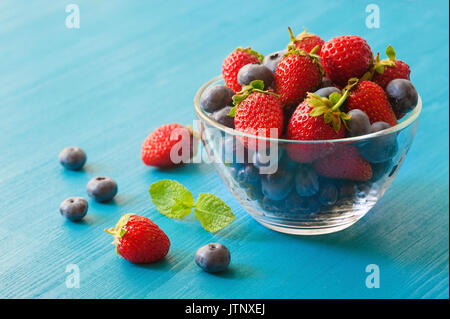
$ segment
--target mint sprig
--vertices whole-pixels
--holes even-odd
[[[195,216],[200,222],[203,228],[210,232],[215,232],[229,225],[235,218],[229,206],[223,201],[215,195],[207,193],[200,193],[196,203],[194,203],[194,199],[191,193],[181,184],[173,180],[161,180],[154,183],[150,186],[149,192],[153,202],[160,213],[170,218],[176,218],[180,219],[186,216],[194,210]]]

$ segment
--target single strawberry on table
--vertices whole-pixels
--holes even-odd
[[[386,50],[386,54],[389,59],[383,60],[379,60],[379,56],[378,54],[375,62],[372,81],[373,81],[385,89],[389,82],[395,79],[403,79],[410,80],[410,69],[408,65],[404,62],[400,60],[396,59],[396,54],[393,48],[389,45]]]
[[[132,214],[127,214],[122,216],[114,228],[105,229],[106,232],[114,236],[113,244],[116,245],[117,254],[129,261],[135,263],[149,263],[157,261],[166,256],[170,247],[170,241],[166,234],[154,223],[149,219],[145,217]]]
[[[233,90],[235,93],[239,92],[242,88],[237,79],[238,73],[241,68],[246,65],[252,63],[260,64],[263,60],[264,57],[259,52],[255,51],[250,48],[237,48],[227,56],[223,62],[222,67],[222,73],[226,86]]]
[[[385,122],[393,126],[397,124],[397,119],[388,100],[386,93],[379,85],[371,81],[358,81],[358,83],[349,90],[349,95],[344,106],[344,110],[348,112],[353,109],[359,109],[365,112],[369,118],[370,123],[380,122]],[[356,81],[358,79],[352,79]]]
[[[321,83],[322,77],[322,69],[317,57],[313,54],[320,48],[317,45],[310,53],[303,50],[291,47],[278,64],[275,71],[275,92],[278,94],[283,105],[287,107],[297,105],[305,98],[307,92],[315,91]]]
[[[296,47],[297,49],[301,49],[307,52],[311,52],[318,44],[319,47],[315,54],[320,55],[321,48],[324,43],[324,40],[319,37],[319,36],[312,33],[308,33],[306,29],[295,37],[293,34],[292,30],[289,26],[288,28],[290,35],[291,42],[288,44],[288,48],[292,45]]]
[[[349,119],[348,115],[340,111],[341,107],[348,95],[341,95],[338,93],[332,93],[329,98],[322,97],[314,93],[308,93],[307,99],[298,106],[294,112],[289,122],[286,135],[288,139],[301,141],[312,140],[326,140],[344,138],[346,133],[345,122]],[[325,154],[333,150],[333,146],[325,143],[323,144],[310,143],[300,144],[290,143],[287,147],[287,151],[290,158],[297,162],[304,163],[308,163]]]
[[[233,97],[234,107],[230,115],[234,116],[235,130],[245,133],[255,135],[266,138],[279,138],[283,130],[283,107],[277,95],[273,92],[264,90],[264,81],[256,80],[250,83],[250,85],[244,87],[243,90]],[[243,138],[244,145],[248,148],[255,149],[258,147],[256,139]]]
[[[313,167],[318,174],[329,178],[335,178],[352,180],[357,181],[368,181],[372,176],[372,168],[369,162],[364,159],[360,154],[358,149],[356,146],[343,144],[337,147],[335,151],[317,160],[313,163]]]
[[[333,38],[323,44],[320,55],[321,62],[328,78],[334,83],[342,87],[346,85],[349,79],[354,77],[359,78],[363,76],[370,68],[373,63],[373,55],[370,47],[365,40],[357,36],[346,35]]]
[[[191,129],[175,123],[160,126],[147,136],[142,145],[141,150],[141,156],[142,160],[146,165],[164,168],[175,166],[175,165],[188,162],[191,157],[195,154],[195,151],[197,140]]]

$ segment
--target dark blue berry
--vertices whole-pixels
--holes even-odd
[[[298,195],[298,194],[294,189],[285,200],[285,206],[288,211],[295,213],[309,213],[310,203],[310,197],[305,197]]]
[[[245,185],[254,185],[258,183],[259,181],[259,172],[257,168],[252,164],[248,164],[242,167],[241,167],[237,173],[237,180],[241,183]]]
[[[277,152],[275,152],[272,148],[272,152],[266,151],[266,150],[254,152],[252,160],[254,166],[260,170],[260,173],[265,173],[275,171],[277,170],[279,162],[283,154],[283,150],[279,148]]]
[[[352,198],[359,192],[357,185],[355,182],[347,180],[341,180],[338,187],[339,189],[339,198],[343,199]]]
[[[273,200],[277,201],[282,200],[287,197],[294,186],[294,180],[293,175],[291,172],[280,167],[278,169],[275,173],[271,174],[262,174],[261,179],[262,191],[265,196]]]
[[[217,122],[227,127],[235,129],[234,128],[234,117],[228,116],[232,108],[231,106],[227,106],[211,114],[211,118],[215,120]]]
[[[396,154],[398,150],[398,146],[396,133],[390,133],[381,136],[375,137],[369,140],[364,144],[359,146],[361,155],[368,161],[372,163],[378,163],[385,162],[393,158]],[[381,122],[376,122],[371,125],[371,133],[379,132],[390,127],[389,123]]]
[[[60,211],[61,215],[74,222],[77,222],[83,219],[83,218],[86,214],[88,209],[88,205],[87,201],[83,198],[79,197],[72,197],[63,201],[60,206]]]
[[[418,94],[413,84],[409,80],[403,79],[395,79],[390,81],[386,87],[386,93],[393,110],[397,113],[402,114],[406,113],[410,111],[417,105],[418,99]]]
[[[243,145],[235,136],[228,135],[221,140],[222,144],[222,159],[225,164],[244,164],[248,162],[248,151]]]
[[[322,97],[324,97],[328,98],[331,94],[336,92],[337,93],[341,94],[341,90],[333,86],[329,87],[325,87],[320,89],[315,92],[314,93]]]
[[[392,165],[392,160],[387,160],[389,161],[378,163],[373,163],[371,164],[372,168],[372,177],[370,181],[375,182],[379,180],[388,173]]]
[[[370,182],[359,182],[361,183],[357,183],[357,189],[358,191],[357,196],[361,198],[362,198],[366,197],[369,193],[371,189],[372,185],[372,183]]]
[[[333,87],[334,85],[332,81],[328,78],[324,76],[325,77],[322,77],[321,87],[324,88],[329,87]]]
[[[210,243],[198,249],[195,255],[195,261],[198,266],[203,270],[210,273],[215,273],[225,271],[228,267],[230,263],[231,259],[229,250],[223,245],[218,243]]]
[[[62,150],[59,154],[59,162],[66,168],[72,170],[78,170],[82,168],[86,161],[86,155],[84,151],[80,148],[78,147],[67,147]]]
[[[329,206],[329,205],[333,205],[337,202],[339,193],[337,186],[333,183],[328,182],[322,185],[321,184],[318,194],[318,199],[321,204]]]
[[[310,196],[314,195],[318,192],[319,188],[319,177],[311,166],[307,165],[302,165],[298,170],[295,176],[295,186],[297,193],[301,196]]]
[[[274,79],[274,75],[269,68],[262,64],[255,64],[251,63],[243,66],[238,72],[237,79],[238,83],[242,86],[250,84],[253,80],[260,80],[264,82],[264,88],[266,89],[272,86]]]
[[[369,134],[371,131],[371,124],[369,118],[366,113],[359,109],[354,109],[350,111],[349,110],[348,115],[352,116],[350,118],[347,122],[348,128],[348,132],[349,136],[353,136],[351,137]]]
[[[276,68],[280,60],[282,59],[283,55],[287,53],[287,49],[279,51],[278,51],[265,56],[263,60],[263,65],[264,65],[269,69],[270,69],[272,73],[275,73]]]
[[[200,103],[203,108],[206,112],[214,112],[223,108],[226,106],[232,105],[232,98],[234,94],[233,90],[223,85],[214,85],[216,86],[211,86],[206,89],[203,93],[200,99]]]
[[[266,196],[264,196],[261,204],[264,210],[270,211],[273,212],[279,212],[284,210],[285,208],[285,201],[283,200],[274,200]]]
[[[252,185],[245,189],[246,194],[250,200],[254,200],[256,201],[261,200],[264,196],[264,195],[261,190],[261,184],[259,183]]]
[[[86,189],[89,196],[95,200],[99,202],[106,202],[112,200],[117,193],[118,189],[117,185],[115,181],[109,177],[95,177],[88,182]]]

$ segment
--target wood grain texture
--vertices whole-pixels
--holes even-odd
[[[286,1],[279,5],[273,1],[248,2],[238,1],[74,1],[81,10],[81,29],[66,29],[65,2],[45,0],[33,1],[1,0],[0,5],[0,290],[1,298],[449,298],[449,215],[448,34],[448,1],[406,1],[378,1],[382,21],[379,29],[365,28],[365,1]],[[284,47],[288,38],[287,25],[299,32],[305,27],[326,39],[343,34],[356,34],[366,38],[373,50],[383,52],[389,42],[411,67],[413,81],[423,99],[423,110],[414,143],[394,183],[371,212],[355,225],[339,233],[314,237],[296,237],[273,232],[253,221],[233,198],[212,167],[206,164],[196,164],[169,171],[159,171],[143,166],[139,156],[141,141],[157,126],[170,122],[189,124],[195,117],[192,102],[196,90],[205,82],[220,73],[221,60],[235,47],[248,45],[266,54]],[[201,192],[212,192],[228,202],[237,218],[230,226],[216,234],[208,234],[191,216],[182,221],[171,220],[157,213],[147,193],[149,185],[162,178],[176,179],[191,190],[195,197]],[[169,235],[172,245],[168,257],[157,264],[143,266],[133,265],[117,257],[104,228],[112,226],[122,213],[134,212],[150,217]],[[85,222],[76,224],[64,221],[58,213],[59,202],[70,196],[85,196],[86,182],[95,175],[109,175],[118,181],[119,193],[114,203],[98,204],[92,201]],[[193,262],[194,253],[201,245],[217,240],[231,249],[232,270],[221,275],[204,274]],[[59,150],[70,145],[79,145],[88,153],[88,163],[82,172],[64,171],[57,161]],[[381,288],[366,289],[367,264],[378,264],[381,272]],[[66,289],[67,264],[79,265],[81,278],[79,289]]]

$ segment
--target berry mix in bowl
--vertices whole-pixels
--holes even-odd
[[[306,235],[330,233],[347,228],[364,216],[376,203],[393,181],[412,143],[421,109],[421,100],[410,79],[410,67],[397,58],[391,45],[386,50],[387,59],[381,59],[378,53],[375,57],[368,43],[362,37],[345,35],[332,38],[326,42],[318,36],[305,31],[295,37],[289,27],[290,41],[286,49],[264,56],[249,48],[239,48],[230,53],[223,62],[221,75],[209,81],[199,89],[194,100],[194,106],[199,122],[199,135],[211,160],[225,183],[239,202],[252,217],[265,226],[281,232]]]

